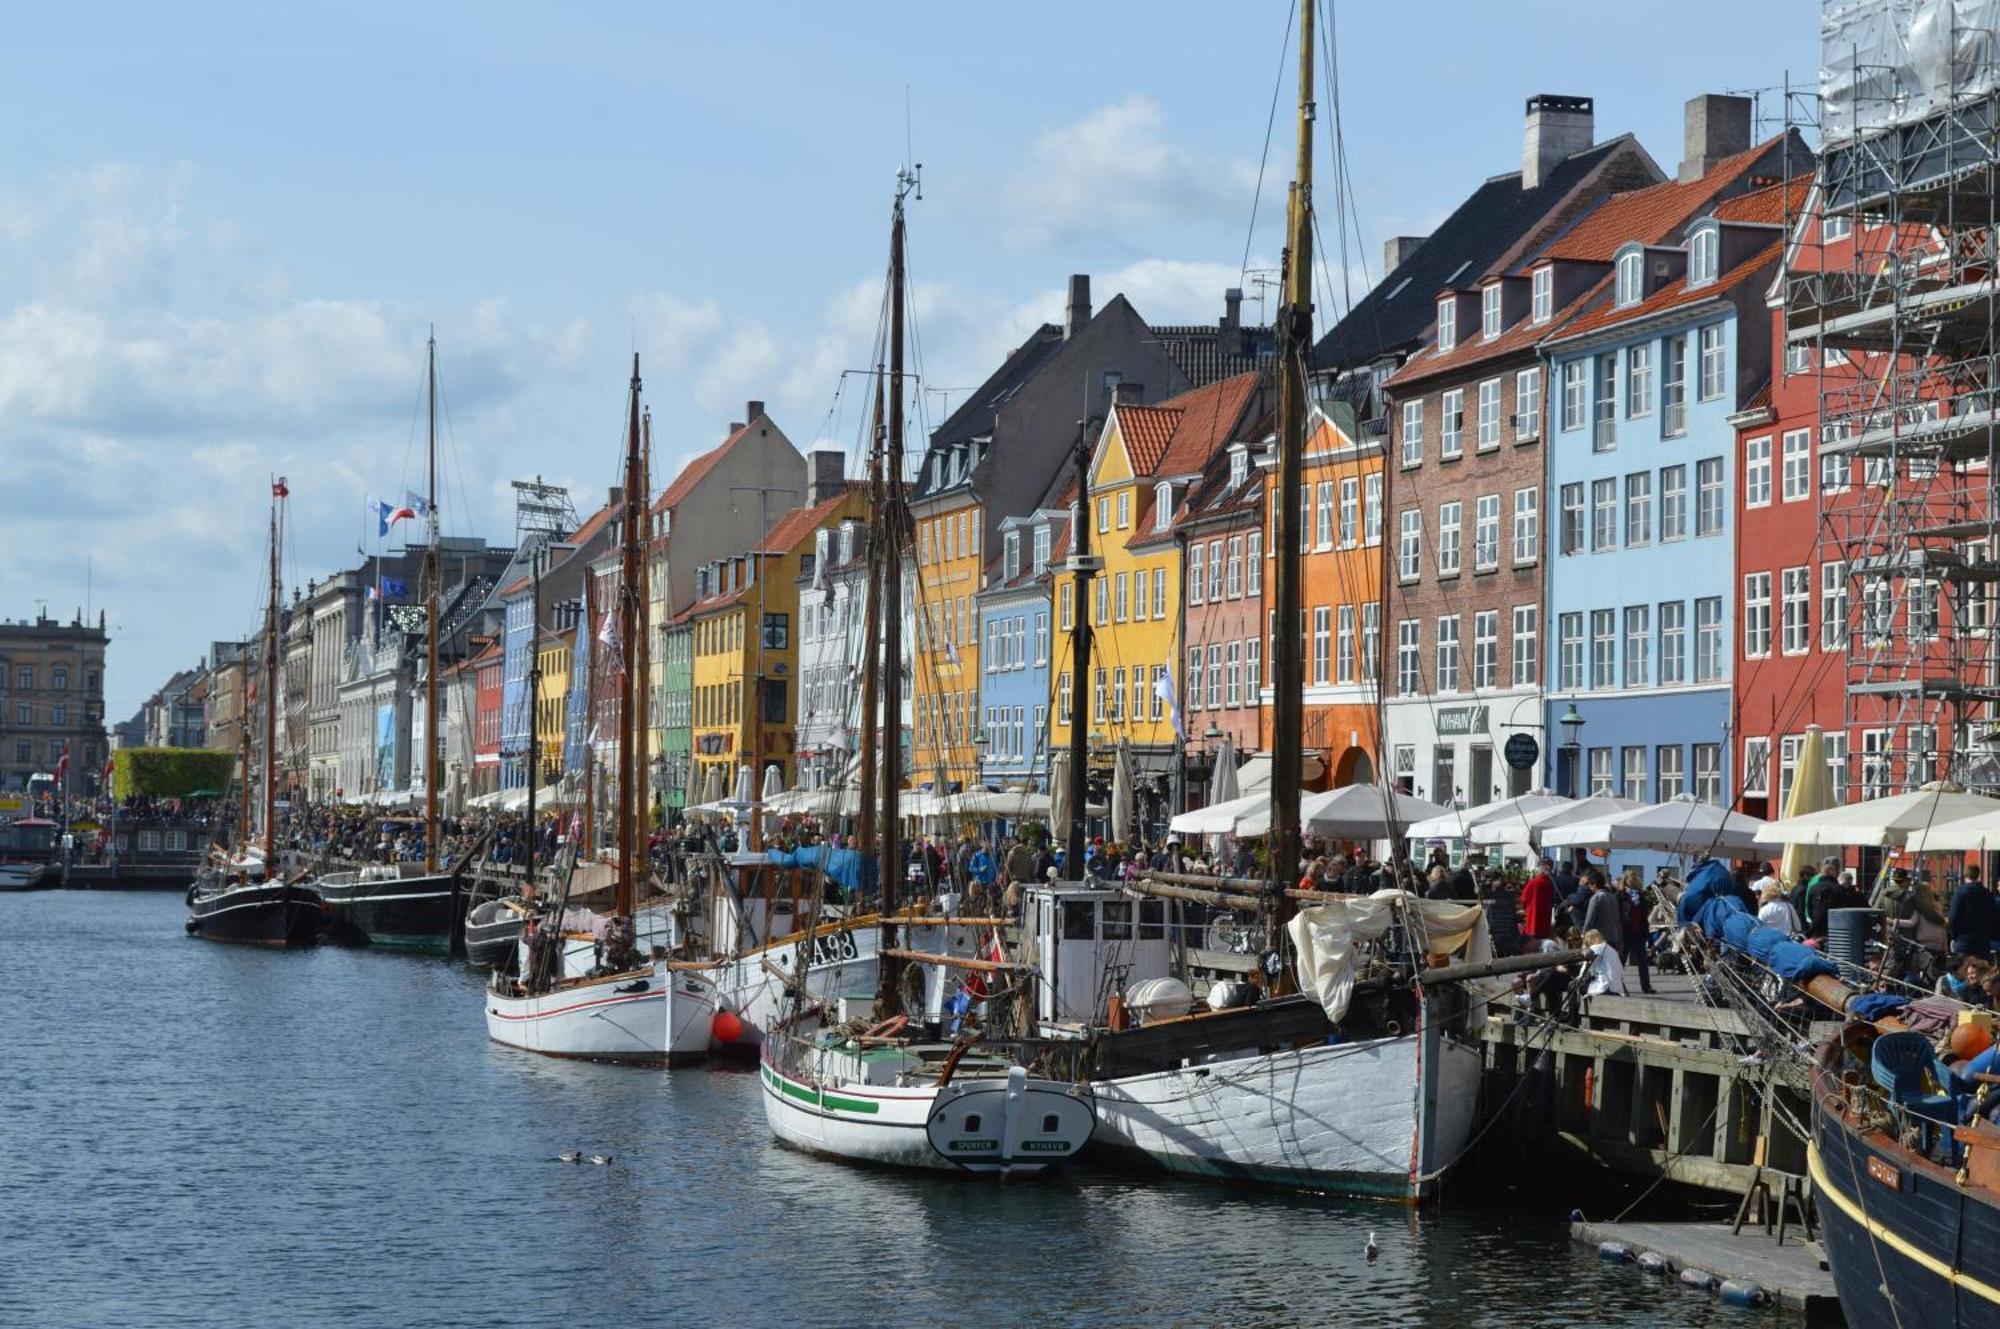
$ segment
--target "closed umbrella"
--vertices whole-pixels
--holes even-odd
[[[765,768],[762,795],[762,800],[768,802],[784,792],[782,769],[778,764],[772,763]]]
[[[1209,798],[1210,805],[1229,802],[1239,797],[1239,792],[1233,741],[1224,736],[1215,756]]]
[[[1783,811],[1784,818],[1794,818],[1829,809],[1833,806],[1831,774],[1826,763],[1824,733],[1818,725],[1808,727],[1799,752],[1790,794]],[[1788,883],[1798,881],[1811,856],[1810,847],[1801,843],[1790,843],[1784,849],[1780,871],[1781,880]]]
[[[1114,758],[1113,784],[1111,798],[1111,838],[1115,843],[1124,844],[1129,843],[1132,835],[1133,787],[1130,752],[1127,740],[1120,738],[1117,743]]]
[[[707,769],[704,780],[702,803],[711,804],[719,802],[723,797],[722,775],[720,765],[711,764]]]
[[[2000,810],[2000,800],[1966,792],[1961,786],[1950,782],[1933,782],[1913,792],[1846,805],[1796,817],[1789,816],[1767,823],[1757,837],[1758,844],[1774,846],[1798,843],[1811,846],[1903,846],[1911,836],[1927,837],[1936,827]]]
[[[1050,785],[1051,810],[1050,815],[1050,832],[1056,844],[1066,844],[1070,826],[1078,815],[1071,803],[1070,776],[1070,754],[1066,748],[1053,753],[1051,764]]]
[[[742,805],[747,805],[755,801],[755,792],[754,773],[752,767],[746,764],[738,765],[733,802]]]

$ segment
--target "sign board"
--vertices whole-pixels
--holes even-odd
[[[1441,707],[1437,712],[1436,724],[1438,736],[1463,736],[1487,733],[1488,710],[1487,706]]]
[[[1530,770],[1536,766],[1540,755],[1539,744],[1533,735],[1525,732],[1516,732],[1507,739],[1503,751],[1504,759],[1510,768],[1518,770]]]

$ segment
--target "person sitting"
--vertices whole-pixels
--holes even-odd
[[[1583,935],[1584,947],[1590,954],[1586,977],[1585,996],[1608,995],[1624,996],[1625,992],[1624,968],[1615,947],[1597,929],[1587,929]]]

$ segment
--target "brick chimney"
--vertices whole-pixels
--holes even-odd
[[[1529,98],[1526,103],[1526,117],[1522,167],[1522,188],[1537,188],[1556,165],[1571,155],[1589,148],[1594,142],[1594,102],[1592,98],[1544,93]]]
[[[1382,275],[1386,276],[1394,271],[1420,247],[1428,237],[1424,236],[1394,236],[1384,241]]]
[[[1224,294],[1226,308],[1221,323],[1222,330],[1235,330],[1241,326],[1241,309],[1243,294],[1241,288],[1227,288]]]
[[[765,402],[757,399],[749,399],[746,404],[745,421],[753,423],[765,414]]]
[[[1076,335],[1092,316],[1089,274],[1072,274],[1069,279],[1064,338],[1068,340]]]
[[[1747,150],[1751,144],[1751,122],[1752,102],[1750,98],[1717,94],[1702,94],[1686,101],[1684,111],[1684,157],[1679,166],[1678,178],[1682,183],[1697,180],[1724,158]]]
[[[1114,405],[1135,405],[1142,403],[1145,385],[1121,380],[1113,387]]]
[[[813,505],[840,496],[845,492],[844,453],[837,449],[813,450],[807,457],[807,505]]]

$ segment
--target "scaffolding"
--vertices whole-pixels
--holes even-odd
[[[538,475],[533,481],[516,480],[511,483],[516,493],[516,548],[526,549],[530,545],[562,540],[578,528],[578,516],[567,488],[546,483]]]
[[[2000,348],[1995,342],[1997,224],[2000,220],[2000,68],[1993,59],[1993,0],[1831,0],[1823,6],[1821,92],[1822,149],[1813,215],[1802,219],[1785,276],[1787,359],[1809,358],[1818,376],[1820,562],[1840,566],[1822,590],[1822,614],[1831,621],[1826,592],[1842,580],[1838,624],[1824,624],[1822,646],[1844,653],[1850,777],[1864,797],[1880,796],[1944,777],[1982,788],[2000,787],[1994,592],[2000,573],[2000,533],[1992,503],[2000,406]]]

